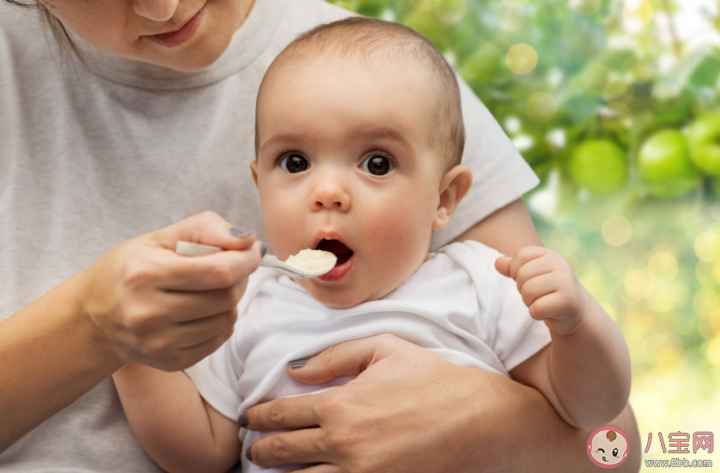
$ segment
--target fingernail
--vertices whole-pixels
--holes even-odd
[[[250,461],[252,462],[252,443],[248,448],[246,452],[246,458]]]
[[[288,363],[289,367],[293,370],[301,368],[306,365],[306,364],[311,357],[308,357],[304,358],[291,361]]]
[[[248,414],[243,413],[238,417],[238,421],[237,421],[240,427],[246,427],[249,423],[249,419],[247,415]]]
[[[266,255],[267,251],[267,249],[263,243],[261,243],[260,251],[261,255],[261,257],[264,257]]]
[[[242,238],[247,236],[253,233],[253,231],[249,231],[244,229],[233,226],[229,230],[229,234],[234,237],[238,238]]]

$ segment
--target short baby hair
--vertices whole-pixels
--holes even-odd
[[[430,146],[439,150],[444,170],[461,163],[465,140],[465,131],[463,121],[459,86],[454,71],[434,45],[422,35],[410,28],[400,24],[366,17],[355,16],[320,25],[300,35],[283,50],[270,65],[260,86],[258,100],[264,87],[273,75],[286,66],[292,64],[292,60],[307,54],[330,53],[339,58],[356,57],[366,61],[381,54],[388,59],[408,59],[427,69],[435,80],[434,112],[430,118],[434,121],[430,138]],[[256,117],[255,145],[256,157],[259,150],[259,140]]]

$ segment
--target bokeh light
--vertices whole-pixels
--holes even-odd
[[[599,95],[603,93],[604,88],[610,77],[611,73],[607,67],[601,64],[595,64],[589,66],[585,71],[582,78],[583,82],[583,85],[587,91]]]
[[[603,267],[609,274],[617,277],[621,277],[626,273],[628,269],[633,263],[633,255],[631,251],[623,247],[613,247],[606,250],[603,254],[602,263]]]
[[[604,127],[610,130],[621,130],[630,126],[632,117],[632,113],[628,105],[622,102],[613,102],[606,105],[601,112],[601,119]]]
[[[678,269],[678,262],[676,257],[671,253],[667,251],[660,251],[652,256],[649,261],[648,267],[656,279],[663,281],[671,281],[677,275]]]
[[[506,31],[517,31],[522,27],[525,22],[526,17],[526,13],[524,9],[514,7],[505,3],[498,4],[496,11],[496,16],[499,27]]]
[[[603,92],[604,99],[608,102],[621,102],[629,105],[634,100],[634,88],[628,81],[620,77],[615,77],[607,81],[604,87]]]
[[[693,308],[696,314],[703,315],[720,306],[720,299],[715,291],[704,287],[697,290],[693,298]]]
[[[697,263],[695,270],[696,278],[700,284],[706,287],[714,287],[719,283],[715,277],[714,272],[714,265],[701,261]]]
[[[681,92],[679,87],[675,84],[668,81],[659,82],[653,87],[651,95],[652,104],[654,109],[660,112],[669,112],[676,108],[679,103]]]
[[[432,10],[434,6],[438,3],[438,0],[408,0],[409,3],[416,9],[423,12],[428,12]]]
[[[580,245],[580,241],[576,232],[571,229],[558,228],[551,233],[547,242],[548,247],[557,251],[567,257],[568,256],[576,253]]]
[[[644,269],[635,269],[628,272],[624,280],[624,285],[627,295],[633,299],[640,301],[647,299],[652,295],[655,287],[655,283],[653,275],[648,271]]]
[[[571,9],[576,13],[582,16],[590,16],[596,13],[600,8],[601,4],[601,0],[570,0],[569,4]]]
[[[467,5],[466,0],[438,0],[435,10],[437,15],[444,23],[452,25],[460,22],[467,15]]]
[[[557,102],[553,96],[546,92],[536,92],[530,96],[526,104],[526,110],[529,118],[537,123],[545,123],[551,120],[555,115],[557,111]]]
[[[624,27],[631,32],[637,32],[641,30],[652,21],[654,12],[652,5],[649,0],[626,0],[623,10]]]
[[[706,262],[715,262],[720,256],[720,236],[715,231],[706,231],[697,236],[694,242],[694,249],[695,253],[700,260]]]
[[[663,414],[665,408],[664,404],[658,395],[652,392],[641,392],[631,398],[631,403],[635,412],[635,415],[649,425],[652,425],[658,421]]]
[[[534,48],[527,44],[522,43],[514,45],[510,48],[506,56],[506,63],[509,69],[514,73],[518,75],[523,75],[528,74],[534,70],[538,62],[538,55]]]
[[[720,368],[720,337],[716,337],[708,344],[707,353],[708,358],[711,363]]]
[[[629,241],[632,235],[632,227],[629,221],[622,216],[615,215],[610,217],[603,222],[601,229],[602,236],[606,243],[612,246],[619,246],[623,245]]]

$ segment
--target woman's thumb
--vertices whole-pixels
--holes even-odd
[[[174,250],[178,241],[186,241],[219,247],[225,250],[245,250],[251,247],[256,239],[255,233],[249,229],[241,229],[233,226],[215,212],[207,211],[187,218],[175,224],[160,229],[153,234],[154,238],[162,247]]]

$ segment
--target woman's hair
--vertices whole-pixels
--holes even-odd
[[[43,29],[47,36],[48,31],[51,33],[61,52],[61,57],[68,52],[74,54],[80,59],[82,59],[76,46],[69,35],[67,30],[60,20],[55,17],[41,0],[4,0],[7,4],[18,6],[30,10],[35,10],[43,24]]]

